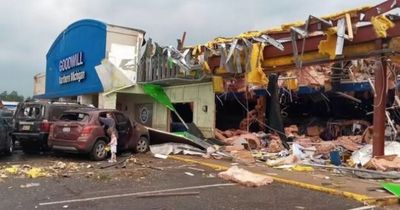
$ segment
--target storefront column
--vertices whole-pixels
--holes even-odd
[[[81,105],[82,104],[88,105],[93,104],[92,95],[82,95],[78,96],[78,101]]]
[[[117,97],[117,93],[112,93],[108,94],[99,94],[99,108],[108,109],[115,109],[116,107]]]

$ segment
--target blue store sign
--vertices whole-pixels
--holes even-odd
[[[71,72],[70,73],[68,70],[84,65],[83,52],[78,52],[80,53],[76,53],[73,55],[68,57],[61,60],[60,59],[59,68],[60,73],[61,71],[61,75],[59,78],[59,85],[66,84],[73,82],[80,82],[84,80],[86,74],[84,70],[75,70]],[[66,74],[64,71],[68,71]]]
[[[59,35],[48,51],[46,58],[46,88],[44,98],[53,98],[89,94],[103,92],[103,87],[94,67],[99,65],[104,58],[106,53],[106,43],[107,25],[101,22],[94,20],[81,20],[72,24]]]

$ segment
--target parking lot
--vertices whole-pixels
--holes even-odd
[[[363,205],[362,204],[334,196],[277,183],[257,188],[249,188],[227,182],[217,177],[218,172],[194,164],[190,164],[170,159],[155,159],[150,153],[139,155],[122,154],[117,160],[128,160],[123,163],[112,167],[102,168],[110,164],[105,161],[94,162],[81,155],[57,155],[51,153],[36,155],[26,155],[17,150],[13,156],[0,158],[3,177],[0,181],[0,196],[7,199],[1,202],[0,209],[347,209]],[[12,174],[3,171],[13,165],[23,172],[24,168],[41,168],[44,177],[30,178],[19,172]],[[173,194],[165,197],[150,196],[144,196],[157,191]]]

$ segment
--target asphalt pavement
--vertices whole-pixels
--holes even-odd
[[[364,206],[360,203],[340,197],[274,182],[267,186],[255,188],[244,187],[223,180],[217,177],[218,172],[193,164],[193,165],[170,159],[165,160],[154,158],[150,154],[130,156],[127,163],[100,169],[107,165],[106,161],[98,162],[89,161],[86,156],[76,155],[57,155],[51,154],[33,155],[26,155],[18,150],[13,157],[0,157],[0,166],[4,168],[16,164],[28,167],[48,167],[62,163],[67,166],[55,171],[50,177],[28,178],[23,176],[11,175],[0,180],[0,209],[134,209],[254,209],[349,209]],[[173,195],[162,197],[142,197],[146,193],[163,190],[163,193],[188,193],[188,195]],[[119,157],[119,161],[129,157],[125,155]]]

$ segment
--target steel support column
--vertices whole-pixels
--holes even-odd
[[[381,58],[381,64],[383,65],[378,65],[374,72],[375,76],[375,91],[374,104],[373,127],[373,156],[380,156],[384,155],[385,130],[386,115],[385,114],[386,109],[387,87],[387,67],[386,58]]]

